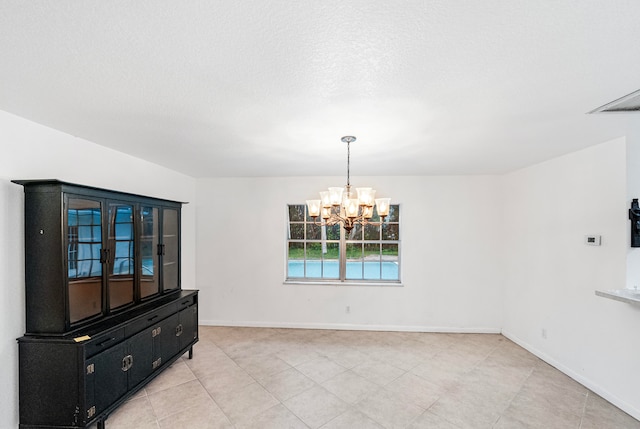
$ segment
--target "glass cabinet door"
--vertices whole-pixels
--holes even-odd
[[[127,204],[110,202],[109,209],[108,255],[107,259],[108,275],[109,308],[114,309],[134,302],[134,296],[135,251],[134,246],[134,206]]]
[[[140,248],[141,267],[140,276],[140,298],[143,299],[159,292],[159,230],[159,210],[155,207],[141,207],[141,217],[142,225],[141,229]]]
[[[178,210],[174,209],[163,209],[162,234],[163,234],[162,253],[162,277],[163,287],[164,291],[178,288],[179,284],[179,229],[179,221]]]
[[[67,257],[69,320],[71,324],[83,319],[100,314],[102,310],[102,255],[102,205],[100,201],[83,198],[69,197],[67,201]]]

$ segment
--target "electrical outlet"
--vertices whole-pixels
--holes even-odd
[[[541,335],[543,339],[547,339],[547,332],[546,328],[542,328],[541,333]]]
[[[601,244],[601,236],[599,235],[585,235],[584,241],[586,245],[596,246],[600,246]]]
[[[350,306],[346,306],[345,312],[348,314],[350,313]]]

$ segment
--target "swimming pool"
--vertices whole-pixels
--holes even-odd
[[[347,261],[346,266],[346,278],[352,280],[399,280],[399,276],[398,263],[391,261]],[[335,279],[339,278],[339,262],[336,260],[323,261],[317,260],[310,260],[306,261],[306,278],[305,275],[305,260],[288,260],[288,278],[302,278]]]

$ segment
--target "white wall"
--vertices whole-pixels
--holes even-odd
[[[285,269],[286,204],[303,202],[327,187],[344,185],[345,177],[241,178],[202,179],[197,182],[197,279],[200,292],[200,323],[243,325],[405,330],[499,332],[501,327],[501,212],[499,177],[477,176],[469,177],[352,177],[351,184],[373,186],[379,194],[392,197],[392,202],[401,204],[402,275],[403,287],[319,286],[283,284]]]
[[[10,179],[26,179],[47,178],[181,201],[191,201],[183,209],[182,278],[184,288],[193,288],[195,283],[195,180],[167,169],[94,144],[0,111],[0,324],[3,334],[0,338],[0,399],[0,428],[18,427],[18,347],[15,339],[23,335],[25,327],[24,290],[23,187],[10,183]]]
[[[640,350],[638,338],[640,307],[595,296],[595,290],[623,288],[626,284],[626,263],[628,235],[626,176],[626,141],[621,138],[533,166],[505,176],[505,255],[504,334],[638,418],[640,414],[640,373],[637,369]],[[598,247],[584,245],[585,234],[602,234],[602,245]]]
[[[0,318],[5,333],[0,340],[0,361],[3,384],[0,388],[0,427],[17,427],[17,338],[24,332],[23,190],[9,179],[51,178],[170,199],[192,202],[183,209],[183,288],[200,288],[200,317],[203,324],[481,332],[500,331],[640,419],[640,372],[635,370],[640,352],[637,334],[640,308],[595,296],[594,290],[625,287],[634,275],[637,252],[628,249],[628,221],[625,214],[631,197],[640,195],[640,181],[625,167],[640,165],[640,139],[612,141],[503,176],[439,177],[355,177],[351,183],[372,186],[402,205],[402,287],[311,286],[283,284],[285,273],[285,204],[301,202],[330,185],[342,185],[345,178],[229,178],[197,180],[2,112],[0,114]],[[599,248],[583,245],[584,234],[601,234],[604,240]]]

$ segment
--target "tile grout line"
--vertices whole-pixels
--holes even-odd
[[[580,425],[579,423],[578,429],[581,429],[585,418],[586,412],[587,407],[590,394],[590,392],[588,389],[586,393],[582,411],[580,421]]]

